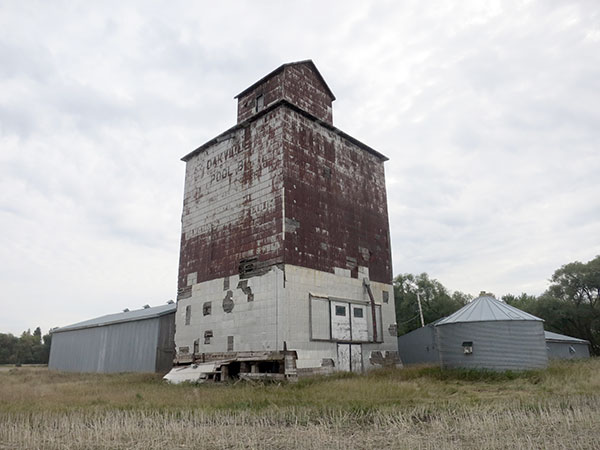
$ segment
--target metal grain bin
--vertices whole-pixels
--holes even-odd
[[[435,364],[439,363],[439,358],[435,334],[434,324],[433,323],[417,329],[398,337],[398,351],[403,364],[407,365],[414,364]]]
[[[496,299],[488,293],[477,298],[453,314],[439,321],[435,326],[441,366],[446,369],[454,367],[498,370],[520,370],[546,368],[548,360],[543,325],[543,320]]]

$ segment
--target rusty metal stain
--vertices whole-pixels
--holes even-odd
[[[241,260],[254,257],[262,267],[283,263],[329,272],[352,265],[351,276],[358,277],[358,266],[366,266],[373,281],[391,283],[392,275],[383,158],[362,148],[353,138],[343,134],[331,126],[331,93],[309,64],[293,64],[258,84],[238,98],[238,127],[214,140],[186,160],[186,187],[183,209],[179,277],[180,299],[189,296],[188,275],[197,272],[196,283],[237,274]],[[252,105],[253,98],[263,94],[265,110],[282,98],[293,104],[283,103],[259,116]]]

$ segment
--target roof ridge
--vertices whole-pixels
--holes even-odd
[[[453,323],[470,322],[497,321],[542,321],[542,319],[499,300],[492,296],[488,295],[484,295],[475,299],[452,314],[439,321],[435,326]]]
[[[310,65],[321,82],[324,86],[328,93],[332,97],[332,101],[336,100],[335,96],[318,69],[312,59],[308,59],[304,60],[285,63],[281,65],[261,78],[257,81],[233,97],[236,99],[240,97],[260,84],[279,73],[287,67],[297,65],[306,64]]]

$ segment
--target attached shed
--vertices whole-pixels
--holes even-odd
[[[49,362],[49,369],[74,372],[93,372],[104,373],[127,372],[166,372],[172,367],[174,355],[174,336],[176,303],[108,315],[63,327],[53,330]]]
[[[451,315],[439,321],[435,326],[441,366],[445,368],[455,367],[488,369],[493,370],[518,370],[546,368],[548,360],[543,325],[543,320],[496,299],[489,294],[483,294]]]
[[[566,359],[589,358],[590,354],[589,349],[590,343],[589,341],[560,334],[552,332],[545,331],[545,337],[548,354],[549,359]]]
[[[434,326],[436,322],[417,329],[398,337],[398,352],[402,363],[407,365],[414,364],[439,364],[439,359],[438,350],[435,335],[435,330]]]

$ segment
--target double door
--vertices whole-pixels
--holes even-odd
[[[362,345],[356,342],[368,342],[367,305],[340,301],[331,301],[331,335],[332,339],[338,341],[337,346],[337,369],[343,371],[362,372],[363,368],[362,353]],[[341,341],[348,341],[348,343],[340,342]]]
[[[362,353],[362,344],[347,344],[337,343],[337,369],[343,371],[362,372],[363,368]]]

